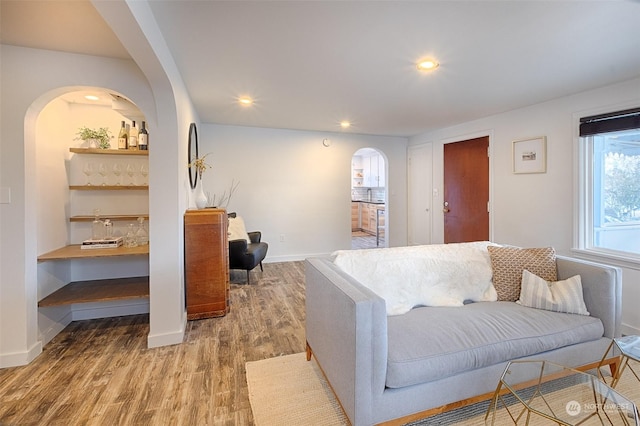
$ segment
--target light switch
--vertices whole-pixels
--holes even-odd
[[[11,191],[9,187],[0,187],[0,204],[10,204],[11,202]]]

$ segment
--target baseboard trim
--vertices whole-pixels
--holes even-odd
[[[48,343],[67,326],[73,321],[72,316],[72,312],[68,312],[59,319],[55,320],[46,330],[42,331],[41,330],[40,339],[43,345],[45,345]]]
[[[149,334],[147,338],[147,347],[152,348],[173,345],[181,344],[183,342],[186,328],[187,318],[184,314],[181,329],[174,332],[159,334]]]
[[[85,307],[79,304],[72,307],[72,321],[86,320],[93,319],[132,315],[143,314],[149,313],[149,301],[145,299],[144,302],[123,304],[116,306],[111,305],[109,306],[89,306]]]
[[[6,368],[22,366],[29,364],[32,361],[42,352],[42,342],[38,341],[33,345],[25,352],[19,352],[7,354],[0,354],[0,368]]]
[[[623,335],[640,335],[640,328],[633,327],[629,325],[623,324],[621,326],[621,331]]]

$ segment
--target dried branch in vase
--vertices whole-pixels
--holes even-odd
[[[232,197],[236,190],[239,185],[239,182],[235,182],[235,180],[232,180],[228,195],[226,189],[222,194],[219,199],[218,203],[216,203],[217,195],[213,193],[213,197],[208,191],[207,193],[208,205],[220,208],[227,209]]]

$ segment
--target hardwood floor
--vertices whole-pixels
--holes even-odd
[[[73,322],[44,347],[43,353],[28,366],[0,370],[0,425],[253,425],[245,374],[245,362],[301,352],[305,349],[304,314],[304,262],[265,263],[263,274],[257,267],[252,273],[251,285],[244,284],[245,271],[231,271],[231,311],[225,317],[188,322],[184,343],[179,345],[150,349],[145,348],[149,329],[148,315],[140,315]]]

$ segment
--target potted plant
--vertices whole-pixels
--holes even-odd
[[[109,149],[110,145],[109,140],[113,137],[110,133],[109,129],[104,127],[97,129],[93,129],[86,127],[81,127],[78,131],[76,140],[80,140],[89,141],[91,147],[97,146],[97,148],[104,149]]]

